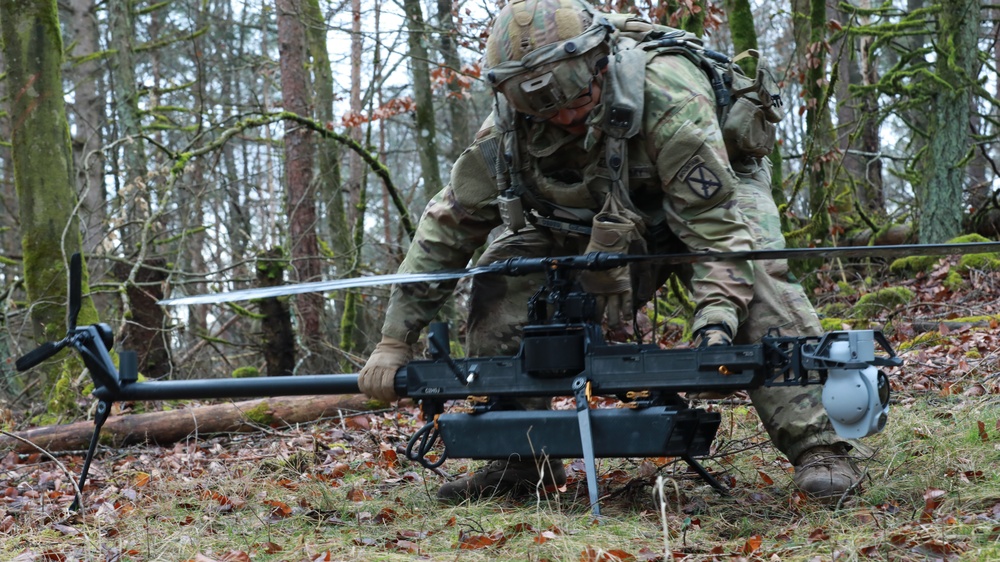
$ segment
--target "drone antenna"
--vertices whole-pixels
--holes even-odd
[[[82,261],[80,253],[73,253],[70,261],[69,282],[69,305],[67,313],[67,324],[69,332],[75,330],[79,312],[81,308],[82,294]]]

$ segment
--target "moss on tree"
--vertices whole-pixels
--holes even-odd
[[[10,113],[19,117],[11,132],[11,149],[22,236],[23,268],[35,340],[39,343],[61,339],[66,334],[67,266],[71,254],[80,251],[82,244],[78,219],[74,213],[77,204],[74,167],[62,87],[63,46],[55,0],[1,0],[0,35],[2,39],[2,54],[7,70],[8,91],[22,93],[9,97]],[[41,367],[45,381],[41,388],[50,389],[49,412],[55,416],[75,408],[75,394],[72,373],[80,373],[81,363],[66,352],[58,356],[62,361]],[[78,319],[79,324],[97,323],[98,316],[91,299],[84,298]],[[85,266],[82,284],[84,296],[89,292]]]

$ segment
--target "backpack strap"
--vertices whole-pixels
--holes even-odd
[[[609,197],[617,201],[618,206],[628,210],[637,218],[641,215],[629,196],[628,175],[628,140],[638,134],[641,128],[644,103],[644,88],[634,86],[644,83],[647,58],[644,50],[633,48],[621,48],[623,42],[619,39],[617,51],[611,55],[602,90],[603,118],[598,126],[605,135],[605,160],[611,180],[611,190]],[[637,226],[642,229],[643,220],[636,220]],[[633,41],[629,40],[632,45],[636,45]]]
[[[535,209],[544,214],[551,214],[553,210],[550,204],[536,195],[524,180],[523,174],[525,167],[519,147],[519,134],[515,125],[517,114],[504,97],[495,93],[494,98],[498,138],[490,139],[498,144],[487,152],[495,152],[495,164],[498,193],[497,201],[504,224],[515,233],[526,226],[526,210]]]

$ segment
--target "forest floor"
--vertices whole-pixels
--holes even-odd
[[[770,444],[746,395],[705,405],[720,412],[723,419],[711,456],[702,462],[731,492],[720,496],[675,458],[599,460],[602,518],[590,514],[582,461],[567,462],[568,485],[557,493],[521,500],[498,498],[453,506],[438,505],[433,492],[449,476],[478,464],[452,459],[437,473],[405,461],[402,448],[419,423],[417,409],[407,406],[241,435],[197,436],[168,447],[149,446],[102,450],[94,463],[81,514],[67,511],[74,497],[71,476],[79,475],[82,453],[7,455],[1,461],[0,559],[17,561],[128,560],[210,561],[451,560],[802,560],[1000,560],[1000,322],[1000,274],[968,268],[957,285],[958,258],[946,258],[925,272],[896,278],[880,267],[865,273],[820,272],[812,281],[814,302],[821,311],[836,312],[844,328],[882,327],[906,365],[888,370],[894,393],[886,430],[865,440],[873,454],[859,461],[865,472],[862,494],[834,505],[818,504],[795,490],[789,461]],[[911,290],[902,301],[857,305],[862,296],[901,287]]]

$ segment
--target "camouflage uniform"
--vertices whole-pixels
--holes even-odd
[[[786,260],[764,260],[754,262],[754,295],[747,320],[740,327],[734,339],[735,344],[757,343],[772,327],[778,329],[782,335],[815,336],[824,333],[819,320],[801,285],[791,281]],[[760,388],[749,393],[755,407],[775,446],[794,462],[802,452],[819,445],[827,445],[845,441],[836,435],[822,405],[820,386]],[[733,164],[740,179],[736,189],[737,202],[751,229],[756,249],[783,249],[786,242],[780,228],[779,215],[771,193],[771,164],[769,160],[750,159]]]
[[[649,68],[663,67],[659,73],[648,72],[643,132],[629,141],[629,186],[635,206],[654,220],[664,220],[672,233],[690,250],[752,250],[752,235],[735,205],[734,192],[738,177],[729,165],[715,116],[714,99],[702,72],[682,57],[665,56],[655,59]],[[477,136],[476,142],[460,156],[454,167],[450,184],[429,203],[400,271],[410,272],[462,267],[501,220],[496,201],[497,191],[495,162],[486,156],[497,134],[489,119]],[[604,165],[600,130],[592,127],[586,136],[573,135],[546,123],[524,124],[523,137],[525,172],[539,197],[566,207],[599,209],[610,188],[609,174]],[[710,324],[726,324],[734,334],[753,295],[751,264],[742,261],[699,264],[693,270],[692,285],[698,308],[694,329]],[[420,284],[411,284],[394,289],[383,334],[412,343],[453,288],[453,284],[434,287]],[[527,248],[522,238],[534,236],[504,232],[494,244],[512,245],[528,257],[583,250],[587,242],[552,233],[549,246],[537,249]],[[590,120],[601,120],[600,105]],[[486,258],[496,253],[488,249]]]
[[[682,55],[656,55],[647,63],[641,132],[628,140],[628,188],[632,202],[644,216],[649,250],[732,251],[781,247],[783,240],[770,190],[770,163],[751,160],[737,172],[730,165],[716,115],[714,95],[703,72]],[[686,273],[697,306],[693,329],[713,324],[726,325],[737,343],[755,342],[773,326],[786,334],[820,334],[819,322],[801,287],[789,281],[784,262],[751,263],[742,261],[695,264]],[[494,228],[502,224],[498,207],[495,159],[498,132],[490,116],[473,145],[462,154],[453,168],[451,183],[428,204],[400,272],[421,272],[464,267]],[[566,207],[598,210],[610,189],[600,129],[591,125],[586,135],[574,135],[550,124],[524,121],[518,130],[526,178],[540,198]],[[474,277],[469,317],[467,352],[471,355],[505,355],[517,352],[521,328],[527,321],[527,300],[545,281],[540,274],[520,277],[481,275]],[[813,445],[842,441],[833,433],[819,399],[818,387],[757,390],[750,394],[776,446],[792,460]],[[394,285],[382,334],[412,344],[454,289],[455,282]],[[489,246],[478,262],[482,264],[517,256],[533,257],[581,253],[589,240],[530,225],[516,233],[506,228]],[[599,104],[587,123],[600,123],[603,109]]]

